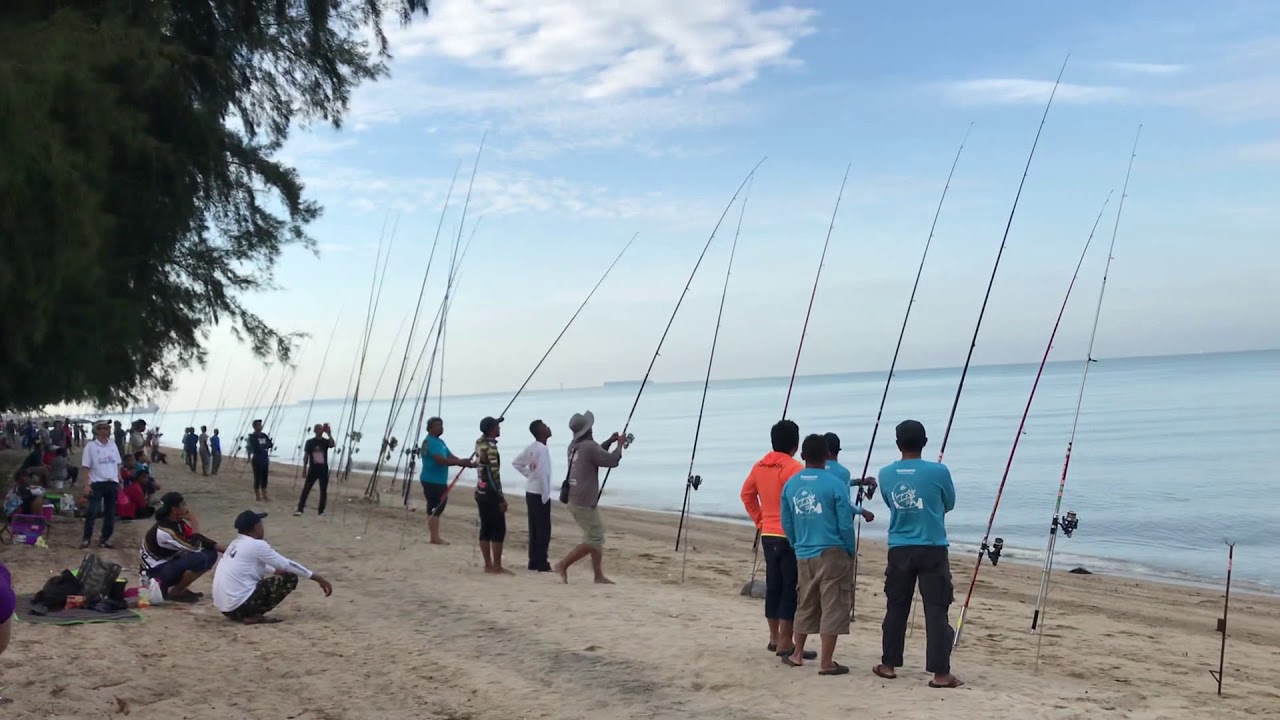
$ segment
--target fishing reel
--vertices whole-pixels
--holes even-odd
[[[635,437],[633,433],[628,432],[621,440],[623,449],[628,449],[634,441]]]
[[[1063,519],[1058,523],[1065,537],[1070,538],[1075,530],[1078,528],[1078,519],[1076,513],[1072,511],[1068,511]]]
[[[694,491],[697,491],[702,483],[702,479],[700,475],[691,475],[687,480],[687,486]]]
[[[989,545],[984,541],[980,550],[980,557],[984,555],[989,558],[992,566],[997,566],[1003,550],[1004,544],[1003,538],[998,537]]]

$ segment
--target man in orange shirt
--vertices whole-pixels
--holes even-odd
[[[743,484],[741,495],[744,506],[760,533],[766,569],[765,615],[769,629],[769,641],[767,649],[780,657],[795,653],[793,623],[797,601],[797,558],[781,526],[780,505],[783,485],[805,467],[793,457],[800,447],[800,430],[795,422],[783,419],[770,428],[772,450],[756,463]],[[806,650],[805,659],[815,659],[817,654]]]

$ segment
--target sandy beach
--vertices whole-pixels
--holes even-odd
[[[1217,698],[1209,670],[1217,666],[1221,592],[1113,577],[1056,572],[1039,670],[1033,665],[1037,638],[1028,632],[1040,569],[1006,563],[985,567],[953,667],[967,686],[953,691],[928,689],[923,671],[923,627],[908,640],[908,667],[892,682],[868,672],[879,660],[883,521],[865,527],[856,625],[837,649],[837,660],[853,668],[847,677],[819,677],[815,667],[788,669],[767,651],[761,601],[738,595],[752,567],[750,527],[695,518],[683,583],[681,554],[673,553],[676,517],[606,507],[606,569],[617,585],[596,587],[581,564],[566,587],[555,575],[526,572],[523,484],[512,471],[507,559],[514,577],[485,575],[474,542],[475,511],[469,488],[453,493],[441,527],[450,547],[429,546],[423,513],[363,502],[364,478],[332,490],[328,517],[307,516],[291,517],[297,494],[292,467],[273,469],[270,504],[256,505],[245,464],[228,460],[217,478],[194,476],[180,465],[155,466],[162,486],[184,492],[205,533],[225,543],[234,536],[230,521],[242,508],[265,508],[268,539],[283,553],[330,578],[336,588],[332,599],[305,581],[276,613],[285,623],[248,628],[226,622],[206,598],[195,606],[168,605],[146,609],[144,624],[64,627],[17,625],[9,652],[0,657],[0,694],[14,701],[0,710],[1,718],[388,719],[893,717],[898,718],[1280,718],[1280,692],[1266,669],[1280,667],[1280,599],[1234,592],[1224,695]],[[79,563],[80,522],[64,519],[54,528],[49,549],[0,546],[19,593],[33,593],[52,573]],[[118,525],[114,549],[104,553],[133,573],[145,522]],[[557,502],[551,556],[559,557],[577,542],[580,533]],[[973,558],[952,553],[959,602],[969,577]],[[210,573],[193,589],[209,593]],[[626,483],[625,463],[610,483]]]

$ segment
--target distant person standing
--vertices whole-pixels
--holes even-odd
[[[135,455],[139,451],[144,450],[146,445],[144,433],[147,425],[145,421],[141,419],[137,419],[132,423],[128,439],[128,455]]]
[[[208,476],[211,458],[211,453],[209,445],[209,437],[207,433],[207,426],[201,426],[201,430],[198,440],[198,450],[202,475]]]
[[[126,446],[126,431],[124,430],[120,421],[116,420],[114,423],[114,427],[113,431],[114,439],[119,455],[123,456],[125,454]]]
[[[328,462],[328,451],[337,444],[332,437],[329,423],[314,425],[314,436],[306,441],[303,450],[304,485],[294,516],[301,516],[304,512],[308,497],[314,485],[318,482],[320,487],[319,494],[318,516],[325,516],[327,504],[327,489],[330,477]]]
[[[783,419],[770,428],[771,450],[753,465],[742,487],[740,496],[746,511],[758,530],[765,563],[765,596],[764,611],[769,633],[767,650],[782,658],[794,653],[793,629],[797,600],[797,562],[795,553],[781,525],[780,506],[784,484],[805,466],[793,457],[800,450],[800,430],[795,422]],[[816,659],[816,653],[810,651],[805,659]]]
[[[119,471],[122,461],[118,448],[111,440],[112,426],[107,420],[95,422],[95,437],[82,451],[81,465],[84,469],[87,505],[81,549],[88,548],[92,539],[96,519],[100,514],[103,518],[103,525],[99,543],[100,548],[111,548],[110,540],[114,530],[119,484]]]
[[[211,475],[217,475],[219,471],[222,459],[221,441],[219,429],[215,428],[210,439],[211,459]]]
[[[597,443],[593,436],[594,416],[591,410],[571,417],[569,424],[572,437],[568,450],[568,475],[569,489],[568,508],[583,534],[583,539],[555,567],[563,582],[568,584],[568,570],[575,563],[587,557],[591,558],[594,580],[598,584],[614,584],[603,572],[603,549],[605,541],[605,529],[598,508],[600,490],[599,469],[617,467],[620,463],[623,446],[621,433],[614,433],[603,443]],[[609,447],[616,443],[611,452]]]
[[[198,448],[198,436],[195,434],[194,427],[187,427],[183,437],[184,459],[189,470],[194,474],[196,467]]]
[[[781,658],[785,664],[795,667],[803,665],[805,644],[809,634],[820,634],[819,675],[845,675],[849,669],[835,662],[833,656],[838,636],[849,634],[853,561],[855,549],[854,514],[860,514],[869,522],[875,515],[851,504],[848,482],[826,469],[828,450],[824,436],[813,434],[805,437],[801,452],[806,468],[785,483],[780,504],[781,524],[796,554],[798,566],[797,581],[798,597],[794,628],[795,649],[792,655]]]
[[[955,635],[948,618],[954,592],[949,563],[945,516],[955,508],[956,493],[949,469],[943,464],[923,460],[921,456],[928,439],[924,426],[916,420],[905,420],[896,427],[896,440],[903,459],[882,468],[879,478],[883,499],[889,509],[888,556],[885,579],[886,614],[883,621],[882,660],[873,670],[877,676],[888,679],[896,678],[896,669],[902,666],[906,631],[915,589],[918,584],[924,608],[926,631],[926,671],[934,675],[928,686],[936,688],[958,688],[964,683],[951,673],[950,658]]]
[[[274,447],[271,439],[263,430],[263,420],[257,419],[252,422],[253,432],[249,434],[247,440],[248,452],[253,475],[253,484],[256,500],[270,502],[267,490],[270,461],[269,451]]]
[[[427,506],[428,525],[430,536],[430,543],[436,545],[448,545],[439,534],[439,522],[446,505],[449,480],[448,467],[476,468],[477,464],[471,460],[459,458],[453,454],[443,440],[444,424],[440,417],[432,417],[427,420],[427,435],[420,449],[423,465],[420,474],[420,480]]]
[[[502,487],[500,474],[501,464],[497,442],[500,435],[500,420],[486,416],[480,423],[481,437],[475,442],[475,454],[477,469],[477,483],[474,495],[479,515],[479,545],[485,564],[485,572],[493,574],[512,574],[502,566],[503,547],[507,530],[505,517],[508,507]]]
[[[541,420],[535,420],[528,426],[534,441],[513,460],[513,467],[527,479],[526,499],[529,534],[529,571],[550,572],[552,568],[548,559],[549,544],[551,537],[551,459],[547,441],[552,435],[550,428]]]

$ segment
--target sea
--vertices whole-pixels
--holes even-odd
[[[1280,439],[1280,350],[1100,360],[1091,364],[1067,477],[1063,510],[1076,512],[1080,526],[1072,538],[1059,537],[1054,567],[1059,573],[1074,568],[1195,584],[1220,584],[1227,571],[1228,542],[1236,543],[1233,583],[1240,587],[1280,593],[1280,501],[1271,486],[1280,482],[1273,452]],[[1039,365],[974,366],[969,371],[945,455],[957,488],[957,506],[946,518],[954,553],[977,554],[1014,442],[1018,442],[991,533],[1004,541],[1003,561],[1042,564],[1084,366],[1083,360],[1047,364],[1020,439],[1017,430]],[[701,477],[700,488],[691,493],[691,514],[747,523],[738,493],[749,468],[770,449],[769,429],[781,416],[789,378],[711,381],[693,454],[703,382],[650,383],[642,392],[628,431],[636,436],[620,467],[609,476],[602,504],[679,513],[690,473]],[[840,460],[857,476],[864,465],[887,372],[798,377],[787,414],[806,433],[836,432],[843,442]],[[553,485],[562,477],[569,418],[576,412],[593,411],[598,438],[623,429],[640,387],[639,381],[576,389],[523,392],[505,415],[500,446],[508,460],[531,441],[527,427],[540,418],[552,428]],[[871,458],[869,475],[897,458],[893,425],[908,417],[925,423],[930,439],[925,458],[935,460],[960,375],[960,368],[900,371],[894,377]],[[277,462],[300,462],[300,445],[314,422],[331,422],[339,436],[346,433],[351,406],[342,400],[307,400],[278,409],[265,430],[275,438]],[[446,423],[444,438],[458,456],[470,455],[482,416],[499,414],[512,394],[430,397],[425,415],[441,414]],[[224,437],[235,437],[262,409],[173,410],[157,418],[172,445],[184,425],[219,424]],[[379,438],[394,415],[391,401],[378,400],[357,406],[355,427],[362,435],[352,466],[366,470],[375,462]],[[399,441],[386,467],[402,463],[417,421],[412,399],[400,409],[390,434]],[[867,506],[884,517],[862,527],[867,538],[883,538],[888,512],[879,493]],[[509,469],[507,490],[522,491],[523,479]]]

